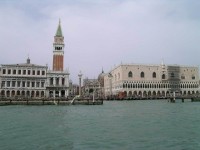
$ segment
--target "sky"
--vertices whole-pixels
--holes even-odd
[[[83,74],[83,78],[97,78],[103,69],[106,74],[108,72],[117,65],[130,63],[139,64],[161,64],[162,60],[167,64],[173,64],[195,66],[199,66],[200,62],[200,0],[72,0],[33,0],[0,0],[0,64],[25,63],[28,56],[32,63],[40,65],[48,65],[52,70],[53,48],[53,42],[60,17],[61,25],[65,41],[64,68],[69,70],[71,79],[73,83],[78,83],[78,74],[80,70]]]

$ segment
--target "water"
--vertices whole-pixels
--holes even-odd
[[[3,150],[83,150],[161,150],[200,150],[200,103],[185,102],[169,103],[168,101],[116,101],[104,102],[104,105],[88,106],[83,105],[75,106],[0,106],[0,149]]]

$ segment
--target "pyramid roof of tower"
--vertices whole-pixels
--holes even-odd
[[[55,37],[56,36],[62,36],[60,37],[64,36],[62,34],[61,24],[59,19],[59,23],[56,33]]]

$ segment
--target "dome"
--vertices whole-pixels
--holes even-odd
[[[104,76],[106,75],[102,69],[102,73],[100,73],[98,77],[98,81],[99,81],[101,86],[104,86]]]
[[[102,69],[102,73],[99,74],[98,79],[99,80],[103,79],[106,74],[105,74],[103,70]]]

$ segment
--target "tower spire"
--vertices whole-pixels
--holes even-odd
[[[62,37],[63,35],[62,34],[61,23],[61,19],[59,19],[59,22],[58,27],[56,33],[55,37],[56,36]]]

